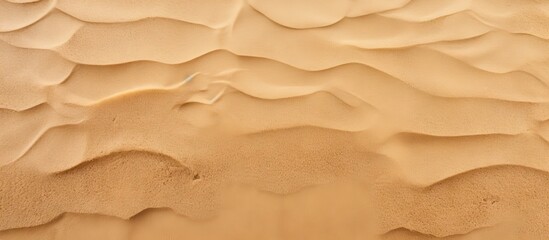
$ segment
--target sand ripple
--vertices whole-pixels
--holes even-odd
[[[0,125],[0,231],[0,239],[108,239],[92,228],[97,225],[110,229],[112,239],[149,239],[160,232],[181,236],[228,236],[232,239],[299,239],[302,229],[310,229],[316,239],[343,239],[359,236],[370,239],[535,239],[547,235],[549,160],[549,2],[532,0],[406,0],[382,1],[300,0],[267,1],[263,0],[147,1],[0,0]],[[231,225],[247,224],[249,232],[241,232]]]

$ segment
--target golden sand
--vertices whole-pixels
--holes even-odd
[[[497,240],[549,239],[549,0],[115,0],[0,0],[0,240],[40,239],[129,240],[170,239],[259,239],[263,240],[308,239],[424,239]]]

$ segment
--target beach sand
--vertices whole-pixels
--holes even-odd
[[[0,240],[98,239],[115,240],[184,239],[260,239],[264,240],[307,239],[430,239],[491,240],[549,239],[549,18],[549,0],[198,0],[0,0],[0,221]]]

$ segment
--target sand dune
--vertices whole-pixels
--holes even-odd
[[[473,0],[318,1],[214,0],[200,1],[0,0],[0,125],[0,239],[302,239],[545,239],[549,234],[549,192],[546,188],[549,178],[549,1]]]

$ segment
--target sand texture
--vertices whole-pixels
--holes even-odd
[[[150,240],[154,239],[315,240],[347,239],[400,240],[524,240],[549,240],[549,0],[0,0],[0,240]]]

